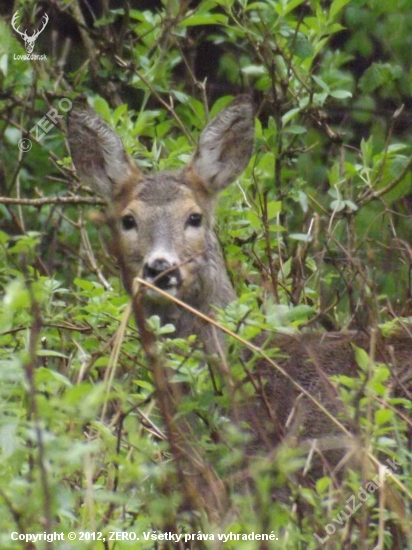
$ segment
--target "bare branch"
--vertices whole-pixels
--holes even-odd
[[[4,197],[0,197],[0,204],[13,205],[37,206],[42,206],[48,204],[81,204],[102,205],[106,204],[104,200],[96,197],[67,196],[62,197],[48,197],[33,199],[16,198]]]

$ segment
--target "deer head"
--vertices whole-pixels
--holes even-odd
[[[74,164],[82,178],[107,200],[109,208],[108,217],[118,251],[126,288],[130,293],[132,278],[138,275],[199,310],[208,313],[212,306],[223,307],[234,298],[234,292],[229,281],[213,228],[213,213],[217,195],[245,170],[251,156],[254,136],[253,111],[251,100],[246,96],[239,96],[210,122],[201,134],[198,147],[189,164],[183,170],[173,173],[145,174],[130,161],[117,134],[89,108],[73,109],[69,115],[69,142]],[[149,315],[156,314],[165,322],[173,322],[180,337],[195,331],[193,319],[188,319],[182,311],[153,291],[148,291],[145,297],[145,306]]]

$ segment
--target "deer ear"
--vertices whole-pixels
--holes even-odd
[[[218,193],[227,186],[245,170],[252,154],[254,138],[254,124],[253,103],[249,96],[243,95],[238,97],[215,117],[202,132],[197,149],[187,169],[187,173],[201,179],[212,194]]]
[[[129,159],[119,136],[98,116],[89,108],[75,108],[70,111],[68,119],[68,139],[73,162],[80,176],[98,193],[108,200],[113,196],[114,188],[122,185],[133,176],[139,175],[139,171]]]

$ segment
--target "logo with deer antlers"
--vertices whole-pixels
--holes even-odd
[[[41,28],[38,30],[33,32],[33,33],[30,37],[27,33],[27,28],[24,32],[20,32],[19,27],[16,27],[16,23],[18,16],[18,12],[17,10],[12,19],[11,23],[13,28],[17,33],[21,35],[24,41],[25,45],[26,52],[31,55],[36,41],[38,37],[45,28],[49,20],[48,14],[44,14],[42,19],[43,23]]]

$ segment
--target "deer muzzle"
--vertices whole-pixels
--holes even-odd
[[[182,283],[182,279],[181,270],[175,265],[164,259],[156,259],[147,263],[146,262],[143,268],[143,277],[146,281],[151,283],[173,296],[176,294]],[[148,291],[149,296],[156,293]]]

